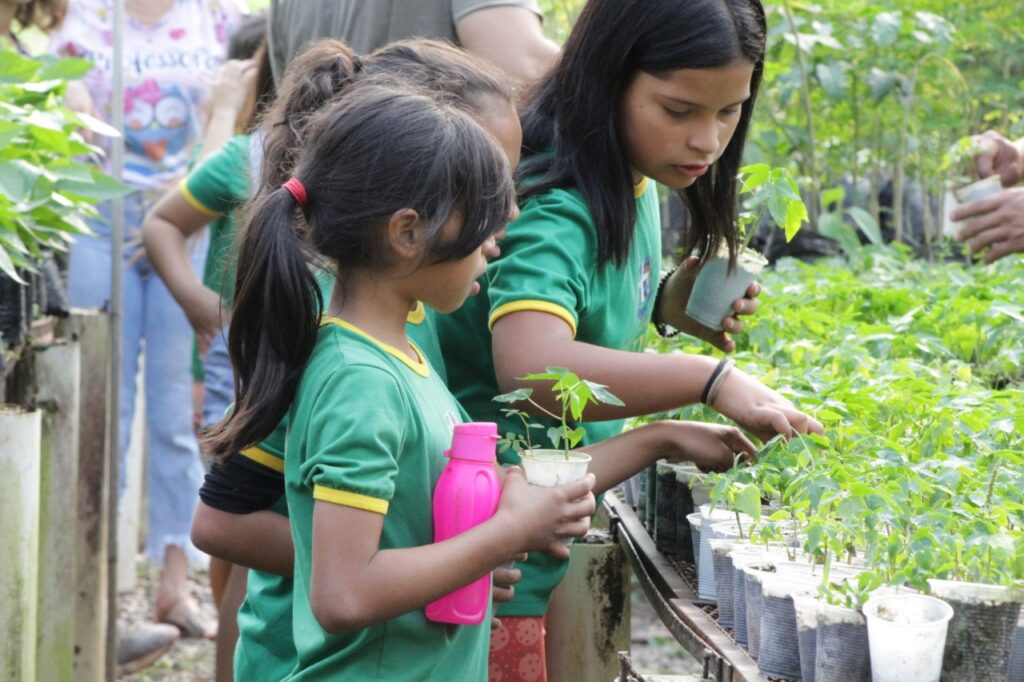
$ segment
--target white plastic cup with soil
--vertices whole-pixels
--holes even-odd
[[[962,221],[955,221],[950,218],[950,213],[961,206],[971,203],[980,199],[998,194],[1004,190],[999,175],[993,175],[959,188],[945,191],[943,202],[943,234],[955,238],[964,224]]]
[[[858,610],[834,605],[819,600],[817,616],[815,663],[814,682],[871,682],[871,671],[866,621]]]
[[[999,585],[928,579],[930,594],[947,602],[955,612],[949,623],[944,650],[941,680],[945,682],[963,682],[973,680],[1003,680],[1007,678],[1013,642],[1021,612],[1022,592]]]
[[[761,616],[764,602],[762,587],[762,582],[765,577],[776,573],[776,566],[774,561],[769,559],[746,563],[742,568],[744,579],[744,592],[746,608],[747,650],[751,657],[757,661],[760,654],[761,634]]]
[[[729,555],[731,570],[729,578],[732,584],[734,635],[737,644],[745,648],[749,646],[747,620],[747,611],[744,566],[749,563],[774,559],[781,559],[783,554],[772,548],[758,545],[735,543]]]
[[[750,516],[722,509],[714,509],[709,505],[701,505],[700,510],[702,524],[699,551],[697,558],[698,588],[698,597],[703,600],[716,601],[716,588],[713,561],[709,541],[714,538],[742,537],[751,520]],[[714,526],[719,522],[725,522],[724,526],[716,531]],[[730,523],[736,530],[732,533],[727,529]],[[744,532],[740,533],[739,524],[743,524]]]
[[[686,315],[704,326],[717,331],[723,330],[722,321],[733,314],[732,304],[738,299],[744,298],[748,289],[769,262],[753,249],[745,248],[738,254],[735,267],[730,270],[727,250],[721,250],[703,265],[694,282],[686,309]]]
[[[590,455],[577,451],[566,452],[562,450],[544,449],[536,449],[523,452],[520,463],[528,483],[541,487],[552,487],[569,483],[582,479],[587,473],[591,459]],[[565,538],[564,543],[568,546],[572,544],[573,538]]]
[[[803,577],[794,577],[780,572],[775,575],[764,576],[761,581],[762,598],[758,665],[763,675],[774,678],[795,679],[800,677],[801,671],[796,615],[794,604],[794,596],[813,596],[817,590],[814,582]]]
[[[937,598],[920,594],[874,596],[861,608],[867,622],[872,678],[872,682],[938,682],[941,672],[947,626],[953,615],[952,606]]]

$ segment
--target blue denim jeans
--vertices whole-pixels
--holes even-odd
[[[141,247],[140,228],[148,204],[141,191],[125,198],[125,255],[123,271],[123,348],[119,432],[121,492],[125,491],[125,464],[136,397],[136,381],[142,351],[145,347],[145,393],[147,448],[148,517],[146,555],[153,561],[162,563],[167,546],[181,547],[193,562],[203,562],[205,558],[190,542],[190,527],[204,473],[191,421],[191,375],[189,369],[193,332],[183,312],[150,265]],[[71,248],[68,294],[72,306],[109,309],[110,295],[111,246],[110,203],[99,207],[103,218],[89,222],[95,237],[80,237]],[[202,271],[205,248],[200,248],[193,259],[198,272]]]
[[[223,328],[212,340],[203,359],[204,387],[202,415],[202,426],[208,427],[220,421],[234,398],[234,376],[226,342],[227,328]]]

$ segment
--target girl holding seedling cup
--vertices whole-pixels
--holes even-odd
[[[524,156],[520,169],[521,218],[509,225],[501,253],[480,281],[481,293],[454,315],[438,320],[451,389],[474,419],[500,422],[500,432],[522,432],[522,423],[502,415],[492,396],[524,386],[518,378],[559,366],[607,386],[625,405],[592,404],[587,412],[582,443],[587,446],[620,433],[626,418],[672,409],[701,400],[759,437],[822,430],[822,426],[783,397],[724,360],[685,354],[657,355],[643,352],[652,317],[678,328],[683,325],[683,310],[693,272],[682,270],[658,284],[661,255],[659,207],[655,181],[682,193],[697,226],[683,246],[705,264],[724,244],[732,261],[738,253],[736,190],[740,159],[763,69],[765,34],[764,9],[757,0],[589,0],[568,40],[559,64],[527,96],[523,112]],[[530,558],[515,599],[498,614],[540,619],[566,566]],[[549,391],[537,386],[532,398],[550,412],[559,409]],[[526,402],[517,406],[546,424],[542,412]],[[633,473],[622,468],[620,481]],[[509,451],[506,463],[519,460]]]

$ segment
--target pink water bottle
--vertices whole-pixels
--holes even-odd
[[[436,485],[433,498],[434,540],[440,542],[462,533],[492,517],[496,510],[500,496],[500,484],[495,469],[496,463],[497,424],[486,422],[455,425],[451,449],[445,453],[449,460]],[[483,622],[491,599],[491,576],[488,574],[426,606],[426,616],[430,621],[458,624],[475,625]]]

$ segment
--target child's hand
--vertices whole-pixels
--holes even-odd
[[[768,440],[778,434],[788,437],[800,433],[824,433],[822,423],[795,408],[792,402],[737,368],[733,368],[725,379],[711,407],[731,419],[763,441]]]
[[[223,301],[217,293],[205,286],[196,286],[182,306],[187,318],[195,333],[201,356],[205,355],[211,341],[223,328],[227,321],[227,316],[223,308]]]
[[[523,573],[518,569],[514,567],[504,566],[500,566],[492,572],[492,581],[493,585],[492,596],[492,600],[496,603],[506,603],[510,601],[514,598],[514,585],[520,581]],[[513,558],[514,561],[525,561],[527,557],[526,553],[521,553]]]
[[[560,486],[548,487],[533,486],[527,483],[521,470],[517,467],[510,467],[506,473],[496,517],[503,519],[510,536],[511,552],[545,551],[558,559],[568,559],[570,549],[562,542],[563,538],[583,536],[589,528],[590,516],[597,506],[592,491],[596,481],[594,474],[588,474],[581,480]]]
[[[216,73],[210,92],[209,108],[211,115],[215,112],[221,112],[234,118],[240,113],[255,85],[258,68],[255,62],[251,60],[228,60],[222,64]]]
[[[702,325],[686,315],[685,310],[689,300],[694,282],[700,271],[699,258],[691,257],[684,260],[666,283],[659,301],[659,316],[662,321],[678,330],[707,342],[725,352],[732,352],[735,348],[735,343],[728,335],[743,332],[743,323],[737,318],[741,315],[753,315],[758,311],[759,303],[754,299],[760,294],[761,288],[757,282],[752,283],[748,289],[745,297],[734,301],[732,307],[735,314],[722,320],[723,331],[716,331]]]
[[[725,471],[732,467],[737,453],[741,453],[746,461],[752,461],[757,450],[753,443],[736,427],[715,424],[685,421],[666,421],[660,423],[671,429],[669,447],[673,449],[665,456],[672,461],[688,461],[696,465],[702,472]]]

